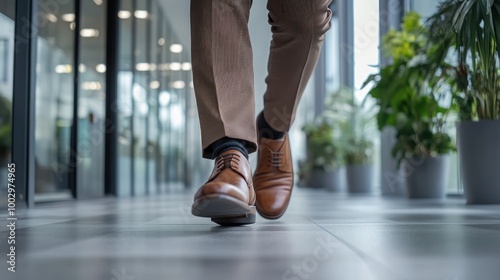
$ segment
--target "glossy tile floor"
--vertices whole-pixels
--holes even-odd
[[[279,221],[269,221],[259,218],[256,224],[243,227],[220,227],[207,220],[190,216],[191,193],[166,195],[159,197],[105,199],[44,205],[18,213],[16,274],[8,273],[5,265],[6,239],[6,226],[1,227],[2,269],[0,279],[134,280],[151,279],[232,279],[288,279],[292,280],[315,279],[434,279],[446,280],[479,279],[500,279],[500,206],[466,206],[462,199],[412,201],[374,197],[355,197],[321,191],[296,189],[288,213]],[[5,223],[7,215],[0,215]]]

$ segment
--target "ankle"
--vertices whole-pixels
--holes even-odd
[[[227,151],[232,150],[236,150],[240,152],[248,159],[248,151],[245,146],[245,141],[237,139],[226,137],[225,137],[218,140],[211,145],[212,149],[212,159],[216,158],[221,154]]]
[[[276,140],[281,139],[285,136],[285,132],[278,131],[271,127],[264,117],[264,113],[263,111],[258,115],[257,120],[257,126],[259,138],[264,138]]]

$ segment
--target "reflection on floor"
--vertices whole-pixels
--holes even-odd
[[[228,228],[219,227],[207,220],[190,216],[191,194],[178,194],[158,197],[107,199],[45,205],[18,213],[16,274],[8,273],[4,261],[0,273],[0,279],[90,279],[94,280],[189,279],[261,279],[435,279],[447,280],[470,279],[500,279],[500,206],[466,206],[461,199],[412,201],[374,197],[351,197],[324,191],[296,190],[287,214],[279,221],[268,221],[261,218],[252,226]],[[7,252],[6,227],[2,226],[0,243],[3,261]],[[6,215],[1,213],[0,217],[5,223]]]

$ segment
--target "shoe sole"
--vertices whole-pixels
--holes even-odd
[[[250,206],[237,199],[227,195],[221,194],[211,194],[203,197],[197,200],[192,206],[192,214],[199,217],[211,218],[211,221],[222,226],[240,226],[255,223],[256,215],[256,210],[255,206]]]

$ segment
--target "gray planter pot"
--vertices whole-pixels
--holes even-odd
[[[396,141],[396,131],[394,127],[387,127],[382,130],[381,135],[381,177],[380,175],[381,192],[383,196],[404,196],[405,192],[405,181],[403,176],[401,176],[400,171],[397,166],[397,161],[393,158],[392,153],[392,149]]]
[[[307,186],[311,188],[323,188],[334,191],[338,191],[341,190],[341,174],[339,169],[330,170],[326,171],[319,169],[314,169],[310,172],[307,184]]]
[[[446,190],[448,179],[449,155],[442,155],[437,157],[423,158],[414,158],[410,160],[406,160],[404,163],[407,197],[411,199],[426,198],[444,198],[446,195]]]
[[[461,178],[463,184],[465,196],[468,204],[500,204],[500,121],[480,121],[476,122],[468,121],[457,124],[457,139]]]
[[[348,191],[351,193],[369,193],[373,191],[373,187],[374,169],[373,165],[348,165],[346,168],[347,181]]]

